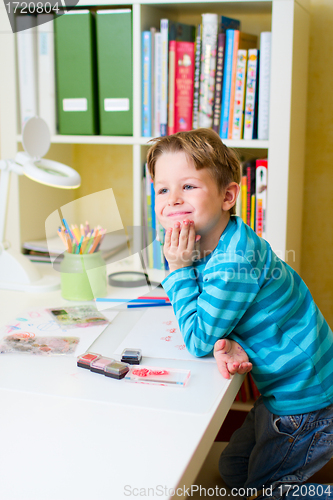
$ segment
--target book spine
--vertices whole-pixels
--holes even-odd
[[[168,100],[168,19],[161,19],[160,24],[161,37],[162,45],[162,51],[161,49],[162,57],[161,64],[162,68],[161,89],[161,115],[160,128],[161,126],[160,135],[165,137],[167,134],[168,114],[167,112]]]
[[[213,113],[213,130],[218,133],[220,129],[221,105],[222,96],[223,76],[224,61],[225,47],[225,41],[226,37],[225,33],[219,33],[218,36],[216,67],[215,94],[214,98]]]
[[[260,59],[259,82],[258,116],[258,140],[268,140],[269,136],[269,115],[270,93],[271,52],[271,32],[262,32],[260,36]]]
[[[144,31],[142,34],[142,99],[142,133],[143,137],[151,137],[152,133],[151,126],[151,35],[150,31]]]
[[[16,23],[17,31],[17,43],[18,63],[19,85],[20,107],[21,128],[23,129],[26,122],[31,118],[38,115],[37,86],[37,33],[33,16],[17,16]]]
[[[258,78],[259,58],[259,53],[258,49],[250,49],[248,52],[248,62],[247,69],[246,90],[245,105],[244,114],[244,131],[243,136],[245,140],[252,140],[254,137],[254,119],[255,115],[256,99],[258,84]]]
[[[201,55],[201,25],[199,24],[197,28],[197,33],[195,45],[195,67],[194,82],[193,105],[193,129],[197,129],[199,125],[199,103],[200,81],[200,77]]]
[[[157,137],[159,136],[161,131],[160,127],[161,111],[161,89],[162,67],[162,62],[161,55],[162,57],[161,48],[161,33],[155,33],[155,54],[154,52],[155,66],[154,64],[155,73],[154,84],[155,82],[154,91],[154,136]]]
[[[228,139],[232,139],[232,130],[234,110],[235,89],[236,81],[237,57],[238,53],[239,43],[239,34],[240,34],[239,30],[234,30],[234,38],[233,51],[231,77],[230,97],[229,112],[228,135]]]
[[[54,39],[54,35],[53,14],[39,14],[37,17],[38,49],[38,100],[39,116],[45,120],[49,128],[51,136],[56,134],[56,112],[55,89],[55,78]]]
[[[199,103],[199,127],[211,128],[213,121],[213,107],[215,83],[216,59],[217,44],[218,24],[218,14],[202,14],[202,43],[201,66],[200,96]]]
[[[225,53],[224,72],[224,76],[222,94],[221,116],[220,127],[220,135],[222,139],[228,139],[229,110],[232,70],[233,46],[234,34],[234,30],[226,30],[226,48]]]
[[[194,74],[194,42],[176,42],[176,56],[175,95],[175,132],[182,131],[189,131],[192,129],[193,107]]]
[[[247,221],[247,176],[245,175],[243,175],[241,179],[241,191],[242,203],[241,201],[242,209],[242,219],[245,224]]]
[[[146,191],[147,215],[147,236],[148,246],[147,250],[148,256],[148,264],[149,268],[153,268],[153,247],[152,243],[154,238],[152,228],[152,217],[153,211],[151,199],[151,185],[152,181],[146,164],[145,169]]]
[[[238,52],[237,57],[236,78],[235,87],[234,108],[234,112],[232,128],[232,139],[237,140],[242,139],[243,135],[243,127],[244,105],[244,101],[246,78],[247,55],[247,51],[239,49]]]
[[[153,136],[153,132],[155,128],[155,102],[154,98],[155,92],[155,38],[156,30],[155,26],[150,28],[151,38],[151,100],[150,98],[151,104],[151,133]]]
[[[175,87],[176,79],[175,75],[176,71],[176,41],[172,39],[169,43],[169,63],[168,86],[168,135],[174,134],[176,130],[175,123]]]
[[[266,221],[267,213],[266,215],[267,205],[267,192],[268,170],[268,159],[257,159],[256,162],[256,230],[257,234],[261,237],[266,238],[267,232],[266,225]]]
[[[255,213],[256,203],[256,196],[257,195],[253,194],[251,196],[251,212],[250,227],[255,231]]]

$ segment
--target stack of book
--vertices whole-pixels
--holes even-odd
[[[270,68],[271,32],[260,33],[260,49],[258,49],[258,36],[242,32],[239,20],[215,14],[202,14],[202,22],[198,27],[161,18],[159,31],[154,27],[142,33],[142,136],[147,137],[168,135],[201,127],[213,128],[224,139],[257,139],[268,140]]]

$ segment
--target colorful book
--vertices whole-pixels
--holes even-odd
[[[220,136],[223,140],[228,138],[229,116],[230,98],[231,88],[232,70],[233,54],[234,34],[234,30],[229,30],[229,28],[226,32],[225,59],[224,62],[223,78],[222,99],[221,109],[220,130]]]
[[[154,122],[155,118],[155,101],[154,97],[155,93],[155,38],[156,30],[155,26],[150,28],[151,38],[151,100],[150,98],[151,106],[151,135],[153,135],[153,133],[155,126]]]
[[[95,21],[93,14],[88,10],[71,10],[62,15],[56,16],[54,23],[55,31],[56,59],[56,72],[57,94],[59,129],[60,134],[95,135],[98,131],[97,110],[98,112],[96,76]]]
[[[244,140],[251,140],[257,138],[257,132],[256,119],[258,111],[258,99],[259,77],[259,49],[249,49],[248,54],[247,74],[246,83],[246,90],[244,114],[244,131],[243,136]]]
[[[161,19],[160,23],[160,27],[162,42],[162,58],[161,99],[161,136],[165,136],[167,134],[168,122],[168,92],[169,88],[168,79],[168,72],[169,64],[168,60],[169,46],[169,41],[185,41],[194,42],[195,38],[195,26],[190,25],[165,19]]]
[[[260,58],[259,81],[258,115],[258,140],[268,140],[269,136],[269,116],[270,94],[270,85],[271,63],[271,32],[262,32],[260,36]]]
[[[172,39],[169,43],[169,55],[168,53],[169,61],[168,88],[168,135],[174,134],[176,130],[175,119],[175,103],[176,71],[176,41]]]
[[[192,129],[193,110],[194,73],[194,42],[190,42],[176,41],[175,60],[175,91],[174,100],[175,104],[174,111],[174,132],[189,131]]]
[[[152,137],[152,123],[151,118],[152,114],[151,103],[152,98],[151,91],[151,86],[152,82],[151,77],[151,64],[152,60],[151,39],[151,31],[143,31],[142,34],[142,133],[143,137]]]
[[[39,116],[45,120],[49,128],[51,136],[57,134],[56,116],[55,74],[54,43],[54,26],[53,22],[54,18],[53,14],[39,14],[37,17],[38,54],[38,100]]]
[[[247,184],[247,213],[246,222],[251,228],[252,201],[252,196],[255,195],[256,189],[256,159],[251,159],[244,164],[244,168],[246,168]]]
[[[153,135],[156,137],[160,136],[161,131],[160,127],[161,113],[161,89],[162,67],[162,60],[161,56],[162,46],[161,33],[157,32],[154,35],[155,40],[154,47],[154,94],[153,92],[154,100],[154,117],[153,126],[154,124]]]
[[[244,102],[246,79],[247,55],[247,51],[245,50],[239,49],[237,55],[236,77],[235,86],[234,109],[231,138],[235,140],[242,139],[243,135]]]
[[[256,162],[256,225],[256,230],[257,234],[261,237],[266,238],[267,234],[266,222],[267,214],[267,193],[268,171],[268,159],[257,159]]]
[[[234,105],[236,82],[236,74],[238,58],[238,49],[247,50],[251,48],[256,47],[257,43],[257,36],[245,33],[238,30],[234,30],[233,56],[232,61],[232,69],[230,95],[229,113],[228,134],[228,138],[232,140],[232,131],[234,111]]]
[[[193,123],[192,125],[193,129],[197,129],[199,126],[199,104],[200,82],[201,55],[201,26],[200,23],[197,27],[195,46],[195,63],[194,82],[193,105]]]
[[[21,123],[22,130],[26,122],[31,118],[38,115],[37,84],[38,80],[37,75],[37,42],[36,19],[34,16],[26,15],[18,15],[16,19],[17,39],[18,69],[20,113]]]
[[[132,96],[133,92],[132,73],[132,13],[130,9],[97,10],[96,17],[96,27],[98,70],[98,87],[100,131],[101,135],[133,135],[133,127]]]
[[[199,127],[211,128],[213,124],[213,110],[215,86],[216,58],[218,29],[218,14],[202,14],[202,40],[201,63],[200,89],[199,110]]]
[[[243,171],[241,179],[241,206],[242,210],[241,215],[243,222],[246,223],[247,221],[247,181],[246,168],[245,170],[243,165]]]
[[[217,50],[216,67],[215,90],[213,110],[213,130],[219,133],[220,128],[221,106],[222,95],[223,79],[224,58],[225,52],[225,43],[226,37],[225,33],[219,33],[218,36]]]

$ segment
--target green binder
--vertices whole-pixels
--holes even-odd
[[[60,134],[94,135],[98,133],[98,106],[96,93],[97,89],[96,72],[95,39],[95,19],[89,10],[72,10],[67,13],[57,17],[55,21],[56,76],[59,130]]]
[[[98,81],[99,105],[100,133],[104,135],[133,135],[133,108],[132,104],[133,96],[132,65],[132,13],[130,9],[99,10],[96,14]]]

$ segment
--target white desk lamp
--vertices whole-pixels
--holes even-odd
[[[21,175],[23,174],[37,182],[50,186],[67,189],[79,188],[81,181],[80,175],[73,169],[63,164],[42,158],[47,152],[50,146],[50,134],[46,122],[40,118],[36,117],[30,119],[23,128],[22,141],[25,152],[18,152],[14,160],[0,160],[0,169],[1,173],[0,180],[0,289],[16,290],[34,292],[43,292],[55,290],[60,287],[60,276],[41,276],[36,268],[29,260],[20,253],[10,248],[10,244],[4,240],[9,182],[11,172]]]

